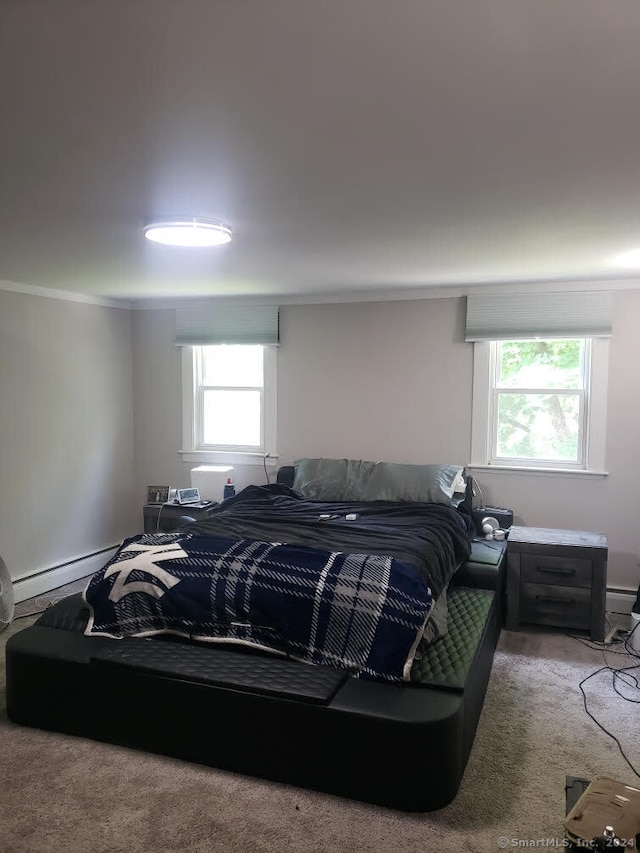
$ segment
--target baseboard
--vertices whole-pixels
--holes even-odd
[[[618,588],[608,588],[606,595],[606,611],[610,613],[630,613],[637,596],[637,590]]]
[[[14,598],[16,603],[47,593],[67,584],[93,574],[103,567],[108,560],[112,557],[117,549],[118,544],[109,548],[72,560],[66,563],[48,568],[31,575],[13,581]]]

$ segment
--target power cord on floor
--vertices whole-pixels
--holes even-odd
[[[640,704],[640,698],[632,698],[623,694],[618,688],[618,680],[633,690],[639,690],[640,686],[636,676],[630,674],[633,670],[637,670],[640,666],[640,655],[630,644],[630,640],[634,632],[639,629],[637,624],[633,630],[627,633],[624,639],[616,640],[611,643],[621,643],[624,648],[624,652],[609,649],[609,644],[599,643],[591,646],[586,643],[587,647],[603,651],[605,666],[599,668],[583,679],[578,686],[582,695],[585,712],[602,731],[615,742],[621,755],[633,773],[640,779],[640,773],[633,765],[625,753],[618,738],[602,725],[588,708],[587,699],[583,686],[586,682],[603,672],[610,672],[612,676],[612,685],[614,692],[626,701],[636,704]],[[612,667],[607,660],[607,653],[620,654],[633,658],[636,662],[630,666]],[[583,638],[568,635],[582,642]]]
[[[602,672],[608,671],[613,673],[613,681],[614,691],[627,701],[636,702],[640,700],[634,700],[624,696],[615,688],[615,680],[617,673],[623,670],[635,669],[638,665],[637,664],[632,667],[624,668],[617,670],[607,665],[595,671],[581,681],[578,685],[583,697],[583,704],[586,713],[601,730],[615,742],[623,758],[633,773],[640,779],[640,773],[633,765],[625,753],[620,742],[616,736],[606,729],[596,718],[590,711],[587,704],[587,698],[583,688],[585,682]]]
[[[569,634],[568,636],[572,639],[576,640],[588,648],[594,651],[602,651],[610,654],[621,655],[627,657],[629,653],[618,648],[610,648],[613,646],[619,647],[623,646],[623,638],[613,640],[607,644],[594,641],[589,641],[582,637]]]
[[[571,634],[567,634],[567,636],[579,642],[588,648],[597,651],[606,651],[611,654],[628,655],[627,651],[619,651],[610,647],[622,645],[626,636],[629,632],[619,628],[615,633],[610,620],[605,615],[605,621],[608,631],[605,637],[611,636],[611,640],[598,641],[584,638],[584,637]],[[617,632],[622,636],[615,636]],[[621,616],[627,614],[617,614]]]

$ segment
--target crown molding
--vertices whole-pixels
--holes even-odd
[[[198,302],[207,303],[213,300],[223,303],[252,304],[302,305],[397,301],[451,298],[470,295],[482,295],[530,292],[534,293],[553,292],[610,291],[640,289],[640,278],[629,278],[619,279],[604,278],[597,279],[495,282],[389,288],[342,291],[332,291],[324,293],[240,295],[232,298],[228,295],[196,295],[189,297],[144,297],[130,301],[131,310],[173,309],[191,306]]]
[[[131,309],[131,303],[127,300],[123,300],[94,296],[82,293],[42,287],[4,280],[0,280],[0,291],[4,291],[64,301],[94,305],[102,307],[120,308]]]
[[[509,282],[476,282],[408,287],[404,286],[297,294],[269,294],[229,296],[229,294],[181,296],[145,297],[122,299],[102,297],[81,293],[0,280],[0,290],[67,301],[107,307],[135,310],[175,309],[190,306],[198,302],[207,303],[213,300],[223,303],[236,304],[303,305],[398,301],[464,297],[470,294],[481,295],[530,292],[534,293],[551,292],[636,290],[640,288],[640,277],[616,278],[565,279],[549,280],[517,280]]]

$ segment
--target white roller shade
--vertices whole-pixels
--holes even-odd
[[[264,345],[279,345],[279,306],[263,305],[237,305],[221,304],[209,301],[205,303],[201,302],[176,310],[176,344],[192,346],[222,344]]]
[[[499,294],[479,296],[471,295],[467,297],[466,340],[471,341],[541,338],[594,337],[607,337],[612,335],[613,292],[588,292]]]

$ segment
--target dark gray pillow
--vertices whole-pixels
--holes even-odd
[[[431,464],[423,465],[388,463],[382,462],[376,464],[371,472],[360,498],[364,500],[380,500],[439,503],[453,505],[458,484],[464,489],[463,466],[450,464]]]
[[[455,506],[462,499],[465,485],[463,475],[465,466],[449,464],[436,464],[424,465],[378,462],[343,459],[305,458],[296,461],[293,488],[309,499],[323,501],[371,501],[380,500],[442,503]]]
[[[358,460],[319,458],[303,458],[295,462],[295,471],[293,489],[309,499],[323,501],[335,501],[362,500],[360,493],[375,463]]]

